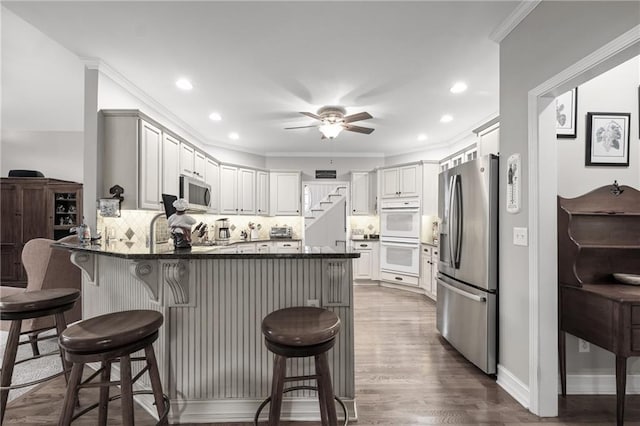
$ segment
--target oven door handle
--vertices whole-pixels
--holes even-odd
[[[415,243],[411,242],[404,243],[400,242],[387,242],[383,241],[382,243],[381,241],[381,245],[386,246],[400,247],[409,248],[414,248],[419,249],[420,244],[419,242]]]

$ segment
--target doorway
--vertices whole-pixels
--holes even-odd
[[[640,25],[614,40],[532,90],[528,93],[528,153],[530,173],[529,184],[529,216],[530,242],[528,255],[529,263],[529,410],[540,416],[558,416],[558,404],[557,291],[557,224],[556,199],[558,192],[558,166],[556,146],[557,142],[555,125],[556,115],[554,99],[559,95],[611,69],[638,54],[640,43]]]

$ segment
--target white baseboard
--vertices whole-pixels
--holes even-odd
[[[567,394],[576,395],[615,395],[616,391],[616,384],[615,375],[611,374],[605,375],[567,375]],[[626,395],[640,394],[640,375],[627,375]],[[560,382],[559,384],[559,393],[560,391]]]
[[[501,387],[519,403],[525,408],[529,408],[530,395],[528,386],[526,385],[502,365],[498,365],[497,368],[498,372],[497,377],[497,384]]]
[[[255,413],[262,400],[244,399],[229,399],[215,401],[187,400],[171,401],[171,413],[168,420],[172,423],[205,423],[244,422],[253,422]],[[285,421],[320,421],[318,400],[313,398],[284,398],[282,406],[281,419]],[[348,411],[350,421],[357,421],[356,401],[352,399],[342,399]],[[261,419],[268,418],[268,404],[262,411]],[[340,406],[336,403],[338,418],[342,418],[342,412]]]

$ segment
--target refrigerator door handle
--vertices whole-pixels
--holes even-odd
[[[455,196],[455,184],[457,179],[457,175],[453,175],[450,177],[449,192],[449,205],[447,221],[448,235],[449,242],[448,246],[449,252],[449,263],[450,267],[455,268],[454,258],[455,254],[454,250],[453,225],[453,215]]]
[[[479,296],[465,291],[455,287],[441,280],[437,281],[445,288],[462,296],[475,301],[480,302],[486,302],[487,298],[483,296]]]
[[[462,189],[461,176],[457,174],[455,185],[456,216],[456,242],[455,249],[454,264],[456,268],[460,266],[461,246],[462,246],[463,214]]]

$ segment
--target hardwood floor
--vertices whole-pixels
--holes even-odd
[[[443,340],[435,330],[435,305],[421,297],[401,291],[369,286],[360,286],[355,289],[356,396],[358,403],[359,425],[436,425],[440,424],[461,425],[529,425],[543,423],[547,425],[610,425],[615,423],[615,396],[570,396],[560,400],[560,416],[556,418],[540,419],[523,408],[495,383],[494,379],[485,375],[469,363]],[[60,378],[10,402],[4,424],[36,425],[55,424],[62,404],[64,380]],[[627,396],[626,425],[640,425],[640,395]],[[146,412],[136,406],[136,425],[153,425],[154,421]],[[119,424],[119,406],[117,402],[110,406],[110,424]],[[74,425],[96,425],[96,417],[91,413],[76,421]],[[86,403],[94,400],[91,395],[81,399]],[[299,422],[290,425],[313,425]]]

